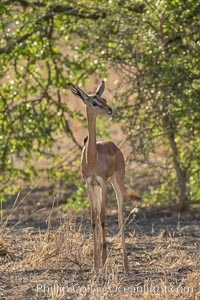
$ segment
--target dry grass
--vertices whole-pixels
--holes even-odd
[[[0,233],[0,256],[6,255],[8,253],[6,244],[5,243],[3,239],[3,236],[1,232]]]
[[[93,269],[93,242],[91,234],[85,228],[89,226],[85,219],[81,221],[74,216],[68,216],[56,223],[53,215],[55,208],[50,208],[44,220],[47,227],[40,229],[28,224],[14,225],[21,222],[17,218],[20,208],[18,204],[24,201],[18,199],[10,211],[2,222],[2,233],[0,241],[0,299],[4,300],[25,299],[51,300],[80,299],[143,299],[147,300],[154,299],[200,299],[200,268],[199,239],[200,233],[196,228],[197,232],[187,230],[187,234],[181,234],[191,221],[184,217],[181,224],[179,219],[176,226],[170,229],[174,219],[165,219],[166,223],[170,225],[168,229],[163,226],[158,230],[158,225],[152,225],[159,219],[159,224],[164,221],[159,215],[151,217],[140,212],[135,216],[132,223],[129,217],[126,224],[127,243],[131,272],[128,276],[123,273],[120,239],[116,233],[116,216],[108,217],[107,231],[111,230],[111,236],[107,238],[109,246],[109,253],[107,262],[104,268],[97,272]],[[38,209],[37,220],[43,217],[40,209]],[[23,202],[23,211],[28,204]],[[199,220],[199,214],[195,214],[197,221]],[[193,221],[191,229],[195,226]],[[27,196],[21,198],[26,200]],[[40,195],[35,194],[36,198]],[[15,222],[10,219],[14,218]]]

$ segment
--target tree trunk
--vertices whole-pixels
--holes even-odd
[[[166,125],[168,129],[170,129],[167,135],[168,139],[172,152],[174,166],[175,168],[178,185],[179,195],[179,203],[178,203],[180,211],[187,210],[189,207],[188,191],[187,184],[187,176],[186,171],[182,168],[180,163],[178,149],[174,134],[173,126],[168,118],[166,118],[164,119],[165,127]]]

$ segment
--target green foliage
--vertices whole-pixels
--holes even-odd
[[[97,69],[97,65],[92,62],[89,56],[83,54],[81,58],[78,37],[82,32],[81,19],[98,18],[98,14],[94,15],[83,8],[84,1],[79,3],[68,1],[61,1],[55,5],[53,1],[44,1],[40,3],[25,1],[20,2],[14,1],[1,2],[0,9],[1,16],[0,21],[0,78],[1,82],[0,89],[0,171],[1,175],[0,188],[2,194],[14,193],[19,180],[28,181],[39,179],[38,175],[42,172],[47,171],[51,177],[59,176],[64,172],[72,172],[72,165],[70,168],[65,160],[65,170],[60,162],[66,159],[54,146],[60,133],[65,131],[66,135],[71,138],[74,144],[67,152],[68,159],[74,157],[74,147],[80,148],[71,131],[69,122],[70,118],[77,118],[77,121],[82,119],[80,115],[69,108],[66,95],[67,91],[67,85],[68,81],[83,83]],[[44,159],[48,160],[48,167],[37,170],[34,166],[34,161]]]
[[[139,166],[138,171],[143,176],[143,167],[148,166],[151,173],[155,175],[155,181],[146,198],[162,203],[168,200],[182,202],[200,200],[200,143],[199,139],[200,111],[199,101],[200,91],[200,52],[199,29],[200,3],[194,0],[153,1],[110,1],[102,0],[84,1],[61,1],[55,2],[47,0],[42,2],[32,1],[8,1],[0,4],[0,81],[0,168],[1,172],[0,189],[5,193],[11,193],[19,179],[30,181],[44,170],[36,170],[33,161],[46,157],[50,161],[48,171],[53,178],[64,173],[72,173],[72,167],[62,163],[64,159],[53,146],[58,135],[64,130],[75,144],[68,151],[69,157],[73,156],[75,147],[81,149],[70,129],[70,117],[83,122],[82,116],[69,108],[66,94],[68,81],[84,85],[92,75],[107,77],[110,69],[116,70],[120,79],[116,98],[121,108],[116,109],[115,117],[127,134],[132,151],[129,157]],[[104,124],[99,130],[98,134],[106,133],[108,124]],[[72,202],[77,198],[81,201],[81,193],[77,196],[73,195]]]

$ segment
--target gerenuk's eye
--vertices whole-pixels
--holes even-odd
[[[92,104],[94,106],[98,106],[97,102],[93,101]]]

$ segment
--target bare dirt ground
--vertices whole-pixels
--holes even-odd
[[[35,299],[39,300],[50,299],[185,299],[200,299],[200,211],[200,207],[194,205],[188,213],[180,214],[169,209],[141,209],[137,212],[130,213],[133,207],[127,205],[125,210],[126,222],[125,228],[127,248],[131,271],[129,275],[124,274],[123,269],[120,242],[118,235],[118,224],[115,204],[111,205],[108,211],[106,226],[106,230],[108,245],[108,259],[105,267],[98,272],[93,271],[93,246],[90,226],[89,209],[76,215],[69,211],[65,213],[59,208],[60,202],[53,196],[48,196],[48,190],[36,188],[32,192],[24,191],[17,198],[13,197],[5,204],[1,224],[2,234],[5,244],[0,239],[0,300]]]

